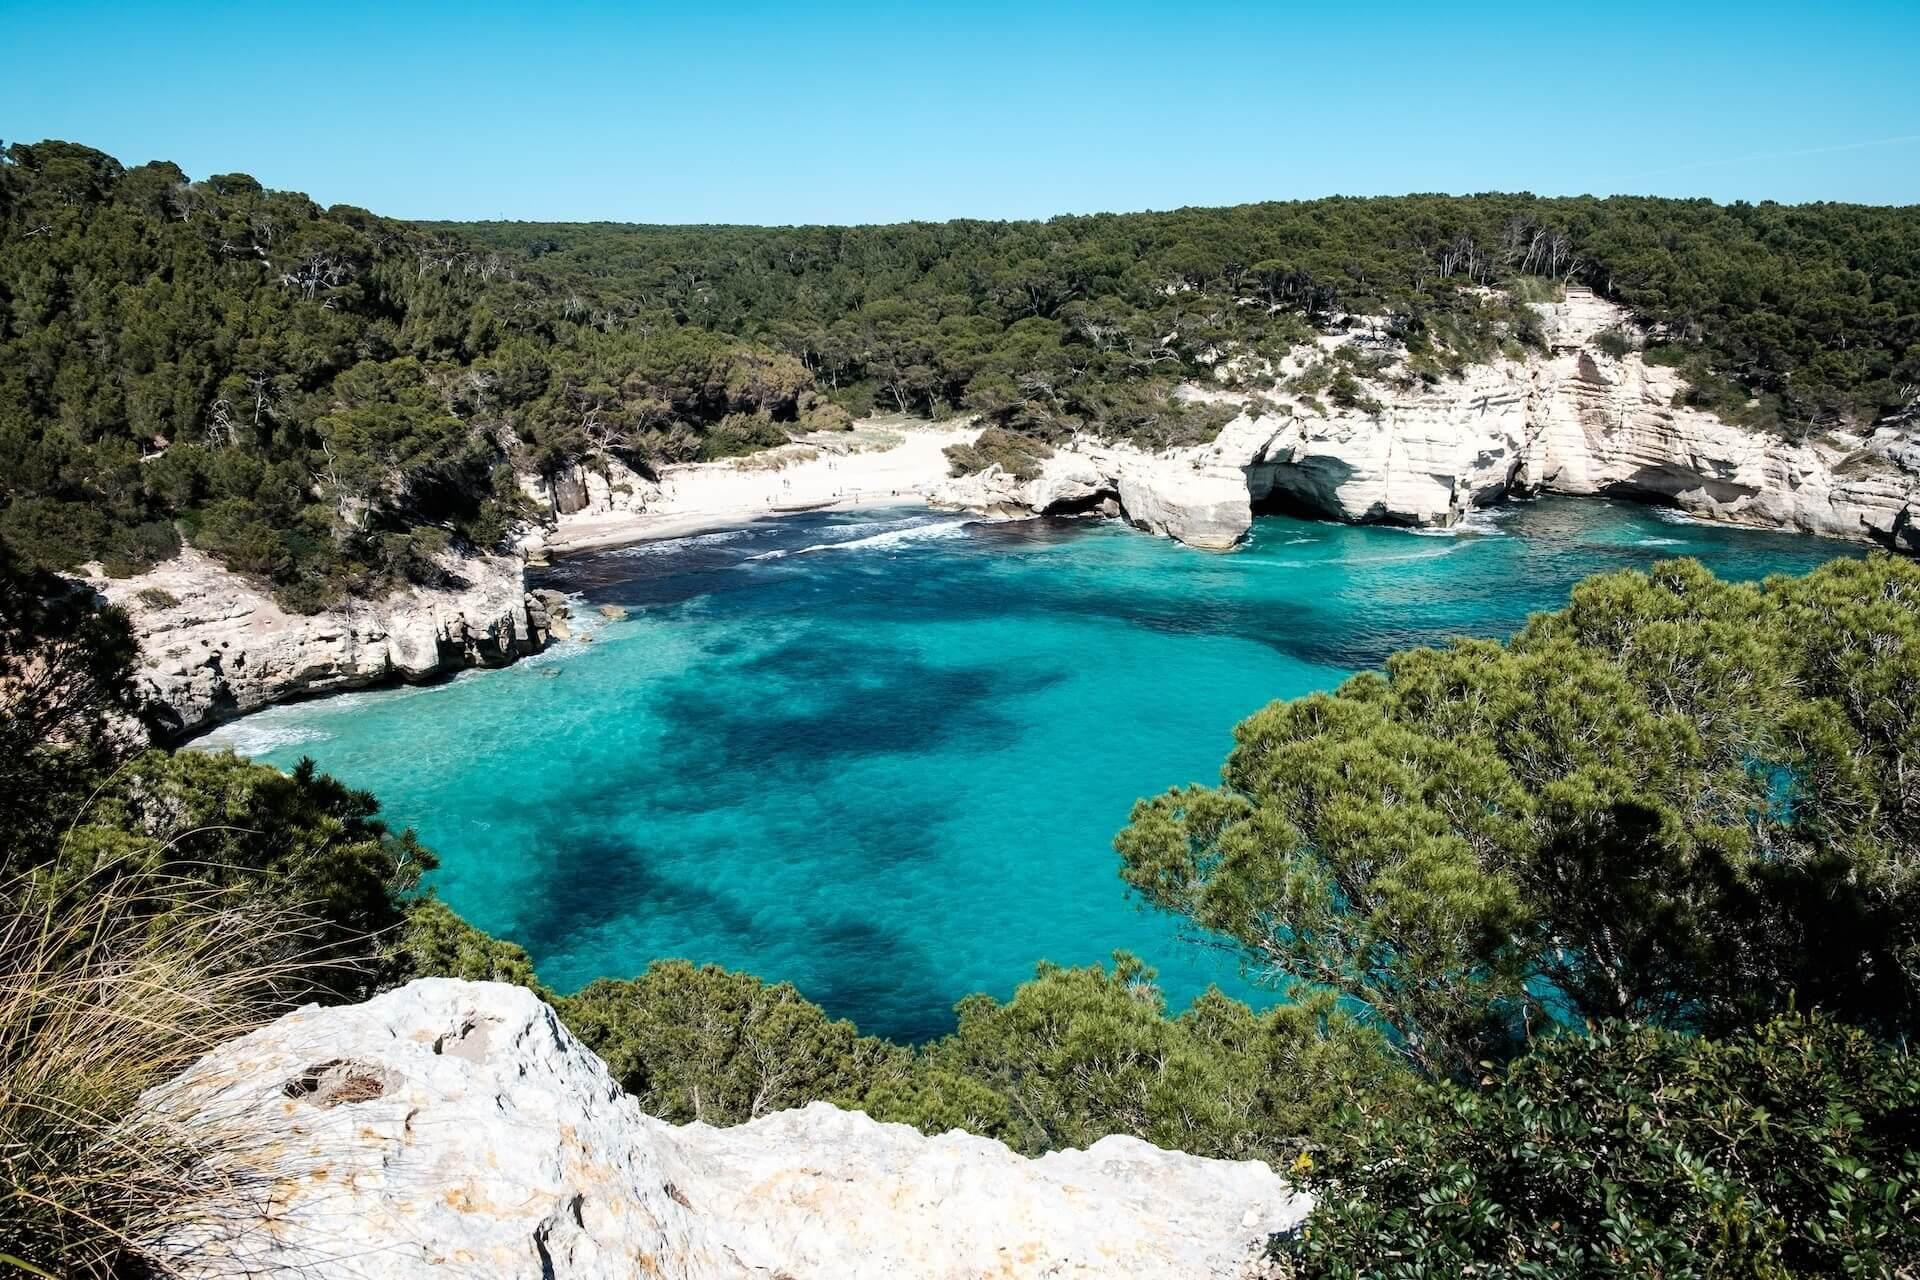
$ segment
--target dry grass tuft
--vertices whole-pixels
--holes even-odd
[[[163,1237],[178,1207],[205,1190],[207,1145],[219,1140],[134,1111],[142,1092],[173,1077],[206,1051],[284,1012],[304,962],[269,958],[299,951],[300,920],[262,910],[259,901],[183,880],[114,873],[56,891],[29,877],[0,885],[0,1270],[61,1277],[154,1274],[156,1267],[138,1256],[137,1242]]]

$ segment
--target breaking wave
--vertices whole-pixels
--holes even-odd
[[[887,550],[910,544],[943,540],[966,535],[966,521],[942,521],[941,522],[888,528],[881,532],[842,541],[813,544],[805,547],[773,550],[746,558],[751,561],[765,561],[835,550]]]

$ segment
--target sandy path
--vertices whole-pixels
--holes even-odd
[[[904,504],[923,500],[949,474],[944,448],[975,438],[978,427],[890,423],[836,436],[811,438],[805,443],[817,456],[798,459],[777,469],[764,464],[767,455],[709,463],[681,464],[664,469],[658,494],[648,500],[645,511],[582,512],[562,517],[546,539],[547,555],[565,555],[631,543],[673,538],[797,511]]]

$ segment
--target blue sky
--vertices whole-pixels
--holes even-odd
[[[149,6],[0,1],[0,139],[85,141],[131,163],[170,158],[195,176],[241,169],[268,184],[397,216],[772,223],[1027,216],[1344,194],[1528,189],[1545,194],[1631,192],[1755,199],[1920,203],[1920,4],[1774,5],[1194,4],[758,5],[547,4]]]

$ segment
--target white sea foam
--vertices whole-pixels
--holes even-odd
[[[1669,524],[1686,525],[1713,525],[1713,521],[1702,519],[1675,508],[1654,506],[1647,508],[1655,518]]]
[[[312,724],[301,722],[295,708],[273,708],[218,727],[191,743],[195,749],[214,751],[229,749],[243,756],[255,757],[287,747],[330,739],[332,735]]]
[[[1510,509],[1499,507],[1472,509],[1452,525],[1444,527],[1405,527],[1402,531],[1416,536],[1449,538],[1469,535],[1483,537],[1503,537],[1508,535],[1498,525],[1513,514]]]
[[[757,534],[758,530],[739,528],[639,543],[598,553],[613,558],[645,558],[674,555],[693,548],[727,543]]]
[[[1456,543],[1418,552],[1373,556],[1345,558],[1326,563],[1339,566],[1354,565],[1368,565],[1429,560],[1444,557],[1460,550],[1464,544]]]
[[[1643,547],[1660,547],[1685,545],[1684,540],[1680,539],[1659,537],[1647,537],[1636,540],[1635,545]]]
[[[966,521],[941,521],[904,526],[881,526],[882,532],[836,542],[814,544],[796,549],[778,549],[747,557],[754,562],[836,550],[887,550],[915,543],[941,540],[965,535]]]

